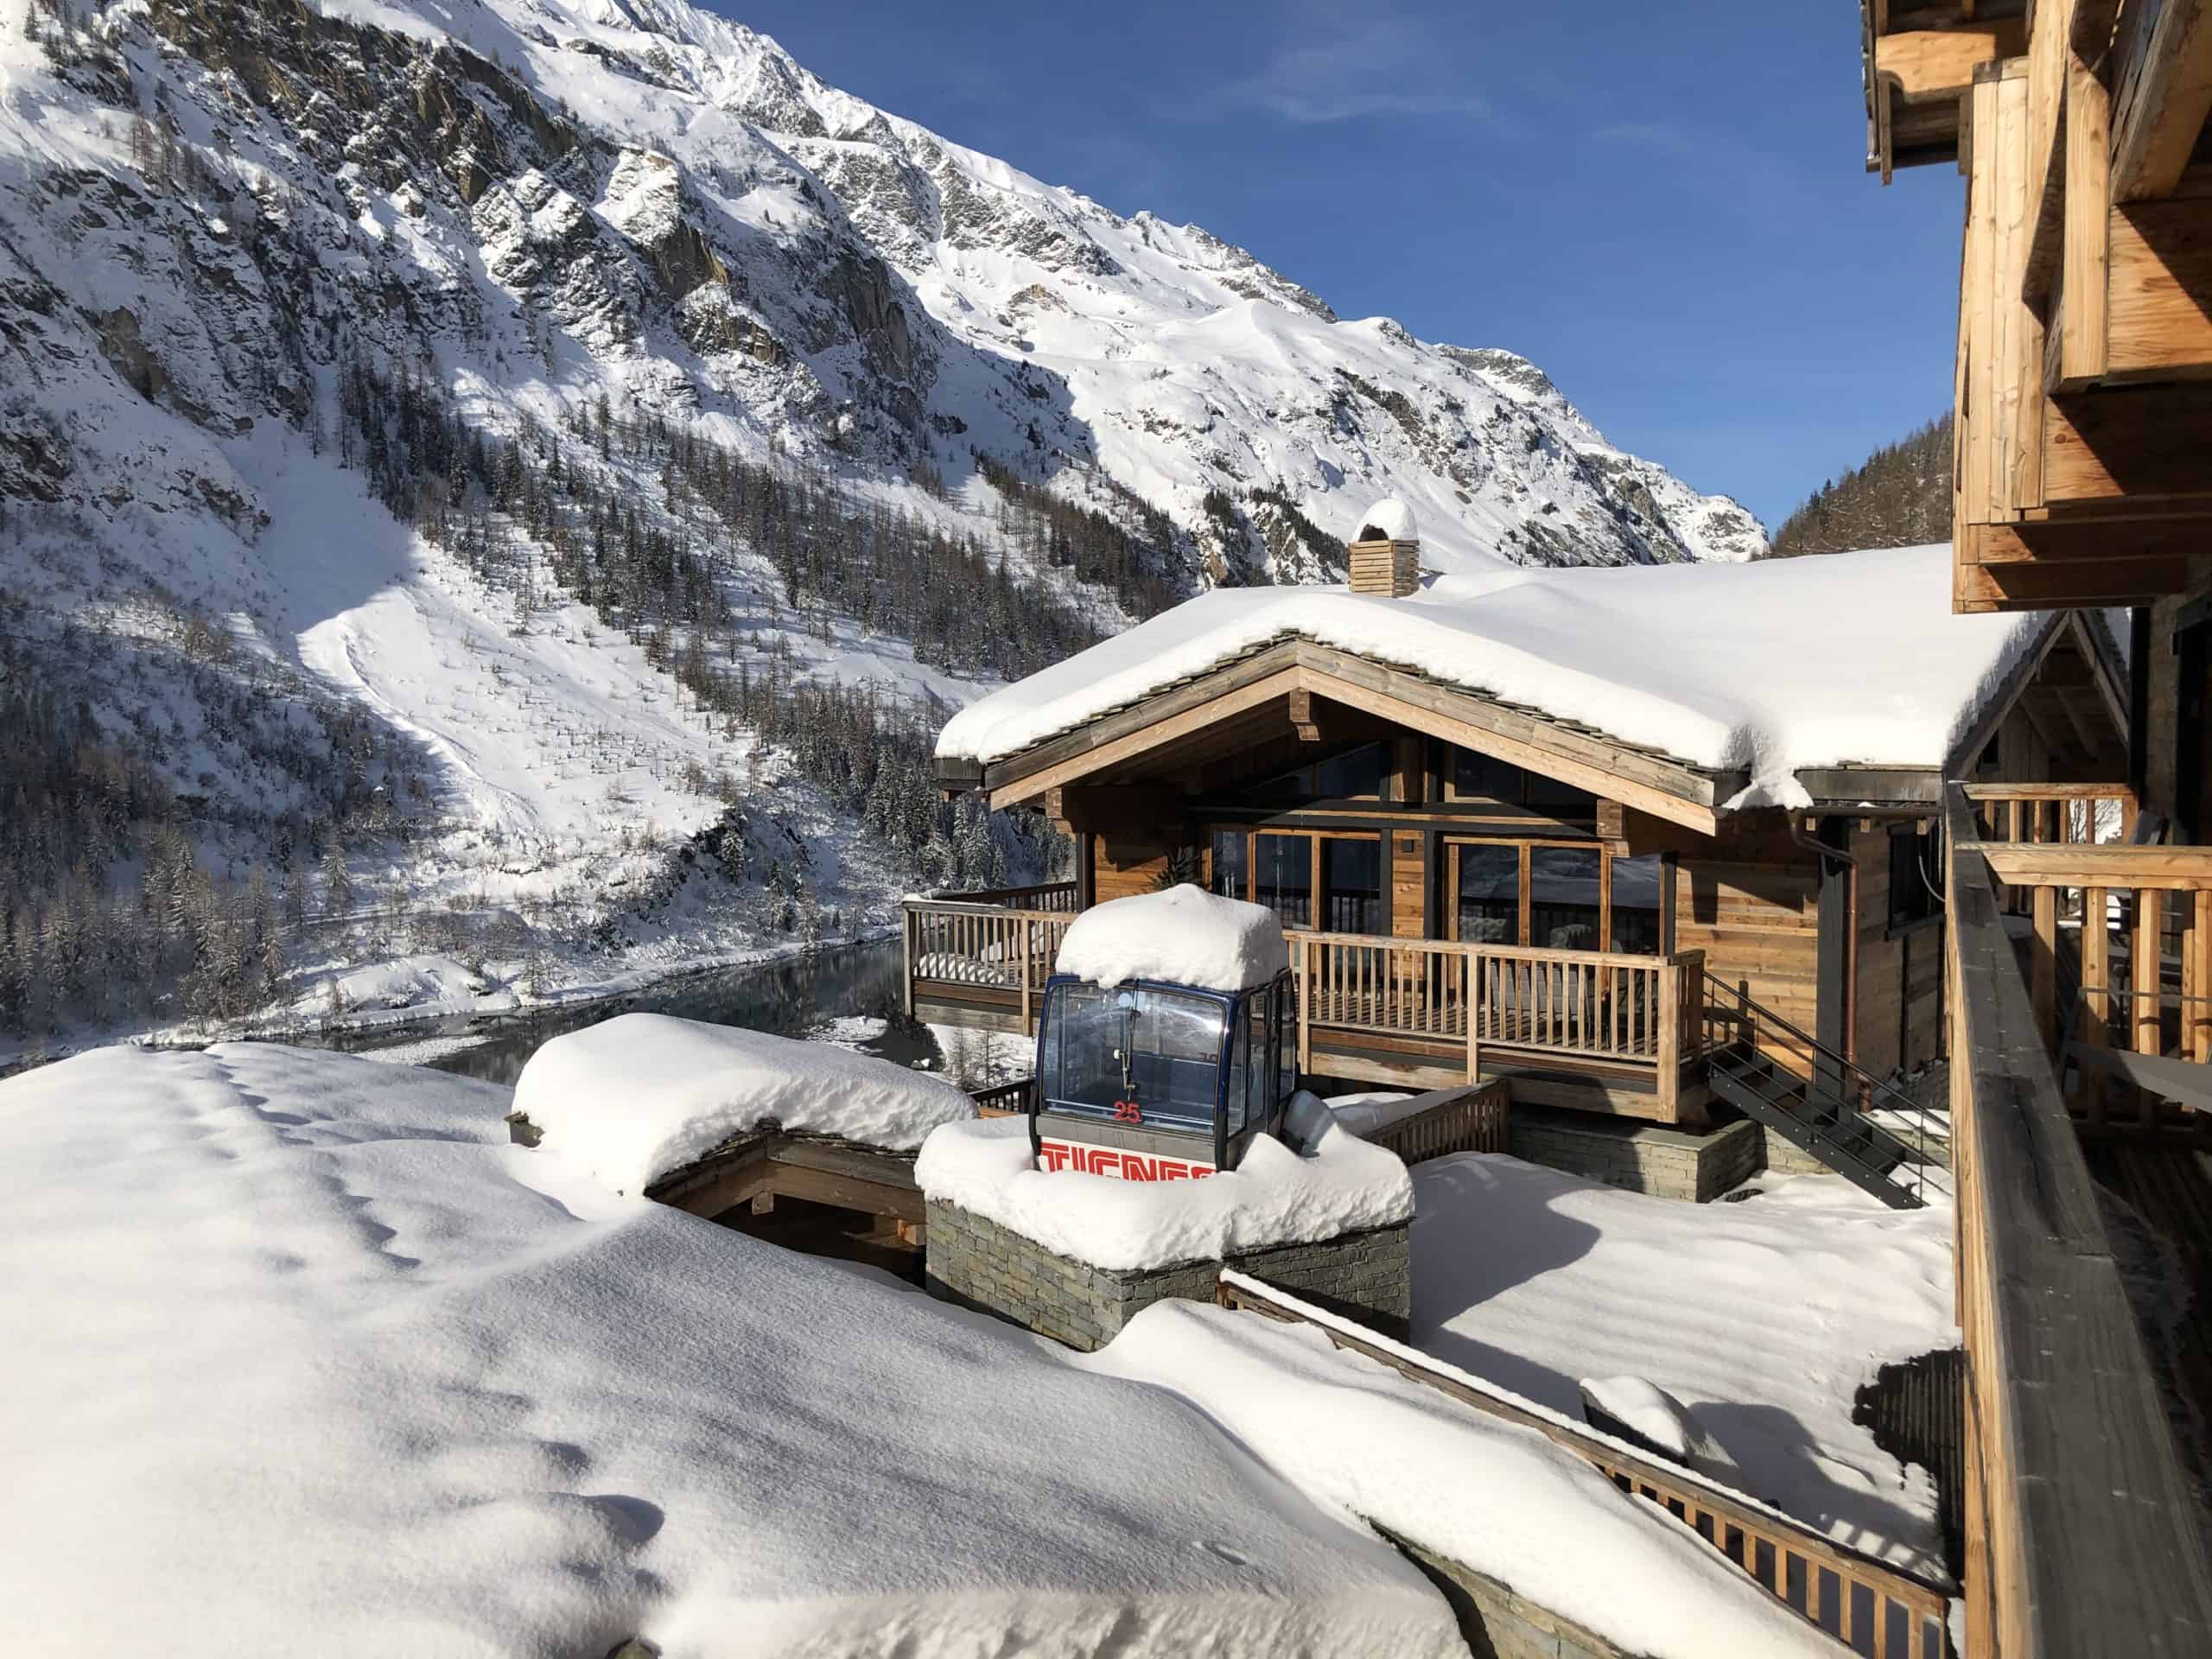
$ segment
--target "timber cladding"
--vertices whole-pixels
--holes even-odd
[[[1719,843],[1715,855],[1681,855],[1677,864],[1675,950],[1705,951],[1707,976],[1746,990],[1751,998],[1808,1033],[1817,1030],[1820,869],[1811,856],[1795,849],[1787,835],[1742,830]],[[1764,1046],[1800,1074],[1809,1071],[1812,1058],[1783,1033],[1772,1033]]]
[[[1940,1054],[1943,1037],[1942,1010],[1943,945],[1940,920],[1891,931],[1892,825],[1878,820],[1856,825],[1850,843],[1859,888],[1855,950],[1853,1058],[1877,1076],[1896,1068],[1913,1070]]]
[[[1155,831],[1145,836],[1100,835],[1094,841],[1093,882],[1096,903],[1157,890],[1172,868],[1172,859],[1182,842]]]

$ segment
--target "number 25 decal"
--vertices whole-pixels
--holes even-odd
[[[1142,1114],[1138,1101],[1131,1100],[1116,1100],[1114,1110],[1116,1121],[1124,1122],[1135,1123],[1142,1122]]]

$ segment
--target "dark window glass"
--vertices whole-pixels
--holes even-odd
[[[1286,1101],[1297,1088],[1297,1020],[1294,991],[1290,982],[1277,981],[1275,1025],[1276,1058],[1275,1063],[1276,1101]]]
[[[1908,828],[1891,831],[1889,891],[1890,925],[1895,929],[1934,915],[1937,904],[1923,871],[1934,868],[1933,837]]]
[[[1456,748],[1452,752],[1452,783],[1455,799],[1484,798],[1516,804],[1521,798],[1522,773],[1519,768],[1478,752]]]
[[[1534,772],[1526,772],[1525,800],[1530,806],[1541,806],[1561,817],[1595,817],[1595,798],[1587,792]]]
[[[1313,926],[1312,841],[1305,836],[1261,833],[1254,837],[1254,875],[1253,900],[1272,910],[1284,925],[1300,927]]]
[[[1322,842],[1322,858],[1326,908],[1326,931],[1364,934],[1386,932],[1381,885],[1380,842],[1378,839],[1333,839]]]
[[[1242,830],[1215,830],[1211,836],[1211,869],[1210,889],[1216,895],[1242,899],[1247,895],[1247,836]]]
[[[1662,921],[1665,864],[1662,855],[1649,855],[1637,857],[1617,857],[1611,861],[1611,950],[1617,952],[1656,955],[1661,951],[1662,937]]]
[[[1509,845],[1470,845],[1459,849],[1458,938],[1462,943],[1516,945],[1519,942],[1519,899],[1520,849]]]
[[[1602,855],[1596,849],[1531,848],[1530,852],[1530,944],[1550,950],[1596,950],[1602,948],[1599,932]]]
[[[1355,798],[1379,798],[1383,772],[1383,749],[1380,744],[1366,746],[1323,761],[1318,766],[1315,795],[1321,799]]]

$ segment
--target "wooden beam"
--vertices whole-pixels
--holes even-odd
[[[1958,98],[1973,82],[1976,67],[1990,60],[2018,55],[2026,49],[2027,35],[2024,19],[2012,17],[1952,29],[1918,29],[1878,36],[1875,44],[1876,76],[1893,83],[1896,92],[1908,102],[1924,102]]]
[[[2025,887],[2063,887],[2194,891],[2212,888],[2212,849],[2195,847],[2142,847],[2108,842],[2094,845],[1980,842],[1993,875],[2006,884]]]
[[[2212,382],[2177,382],[2098,389],[2053,396],[2047,407],[2044,439],[2044,507],[2054,515],[2077,512],[2085,516],[2122,517],[2152,501],[2212,503]]]
[[[2073,56],[2070,48],[2072,0],[2045,0],[2032,10],[2028,49],[2029,115],[2027,199],[2031,228],[2022,295],[2031,304],[2044,306],[2056,279],[2062,246],[2067,134],[2064,127],[2068,70]]]
[[[2069,67],[2065,91],[2062,271],[2056,310],[2050,330],[2056,362],[2047,376],[2050,391],[2076,388],[2101,378],[2106,372],[2107,354],[2110,234],[2108,146],[2108,97],[2101,80],[2077,57]]]
[[[2124,204],[2168,196],[2177,187],[2212,109],[2212,0],[2160,0],[2130,7],[2131,18],[2114,69],[2112,176],[2113,199]]]
[[[1146,785],[1060,785],[1045,792],[1043,810],[1069,833],[1091,832],[1121,836],[1160,825],[1179,829],[1185,808],[1182,793],[1162,786]]]
[[[1982,567],[2087,568],[2152,558],[2179,560],[2208,551],[2207,537],[2211,526],[2185,516],[2135,520],[2039,520],[2008,525],[1980,525],[1974,556],[1968,563]]]
[[[1291,690],[1288,698],[1288,715],[1293,728],[1301,743],[1319,743],[1320,737],[1319,728],[1314,719],[1310,690],[1301,687]]]
[[[2166,199],[2114,204],[2109,226],[2107,380],[2212,378],[2212,166],[2190,172],[2177,194]]]
[[[2123,556],[2062,563],[1961,562],[1955,566],[1955,612],[1967,613],[2090,606],[2137,606],[2183,590],[2190,578],[2190,563],[2184,556]],[[1977,536],[2007,547],[2018,541],[2019,529],[1990,526],[1970,527]]]

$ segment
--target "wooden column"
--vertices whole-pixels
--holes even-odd
[[[2136,911],[2132,944],[2133,965],[2133,1046],[2138,1052],[2152,1055],[2161,1052],[2160,995],[2162,971],[2163,892],[2146,888],[2135,893]],[[2152,1096],[2143,1096],[2145,1111],[2155,1106]]]
[[[2080,1016],[2082,1041],[2093,1047],[2111,1046],[2109,1015],[2111,1007],[2108,895],[2103,888],[2090,888],[2084,891],[2082,941],[2082,981],[2084,989]],[[2082,1070],[2087,1118],[2093,1127],[2101,1126],[2105,1117],[2104,1080],[2101,1068],[2085,1065]]]
[[[2187,1006],[2183,1052],[2198,1063],[2212,1062],[2212,891],[2199,890],[2193,894],[2193,924],[2190,942],[2190,954],[2196,965],[2194,985],[2197,1001]]]
[[[2033,890],[2033,943],[2031,957],[2031,999],[2038,1033],[2047,1047],[2055,1042],[2056,922],[2058,888],[2041,885]]]

